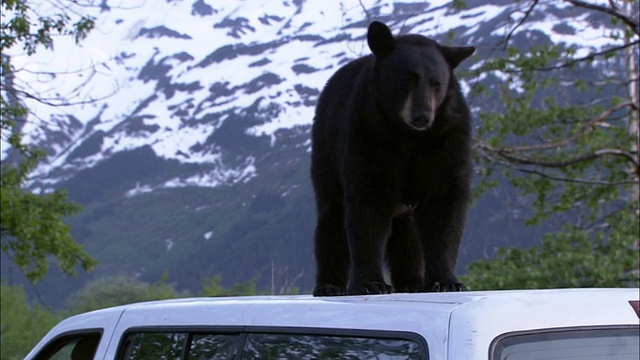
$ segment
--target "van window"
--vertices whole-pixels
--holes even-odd
[[[215,334],[193,334],[189,347],[188,360],[206,360],[231,359],[235,357],[239,341],[239,335]]]
[[[141,360],[156,359],[179,360],[204,360],[235,359],[237,354],[241,353],[240,359],[330,359],[392,359],[396,360],[413,359],[427,359],[426,349],[413,340],[391,337],[387,334],[378,337],[375,333],[360,335],[361,331],[356,335],[344,334],[325,334],[328,330],[322,329],[323,334],[313,334],[313,329],[301,334],[299,329],[295,329],[294,333],[274,332],[253,332],[249,329],[245,332],[232,333],[210,332],[201,330],[180,330],[175,331],[140,330],[128,333],[117,358],[124,360]]]
[[[182,359],[183,351],[187,341],[188,333],[184,332],[175,333],[173,332],[142,332],[130,334],[125,341],[125,347],[123,359],[130,360],[163,359],[170,360],[177,359]]]
[[[237,351],[240,335],[236,334],[209,333],[180,331],[176,332],[154,331],[142,331],[128,334],[124,342],[123,355],[118,359],[131,360],[164,359],[171,360],[204,360],[233,359]]]
[[[492,345],[492,360],[540,360],[565,359],[614,360],[638,360],[640,356],[640,333],[639,328],[600,328],[598,329],[571,329],[547,331],[541,331],[534,333],[521,333],[503,336]]]
[[[366,359],[422,359],[419,345],[412,341],[404,339],[391,339],[360,337],[342,336],[314,335],[291,334],[248,334],[243,351],[242,359],[286,359],[297,360],[326,359],[351,359],[355,360]]]
[[[35,356],[34,360],[90,360],[94,358],[101,336],[101,331],[97,330],[92,332],[76,332],[68,334],[64,334],[54,340]]]

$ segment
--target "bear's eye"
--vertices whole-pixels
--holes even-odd
[[[411,71],[411,72],[408,73],[408,78],[412,85],[417,85],[420,81],[420,75],[416,72]]]
[[[434,88],[440,88],[441,84],[437,79],[430,79],[429,81],[429,85]]]

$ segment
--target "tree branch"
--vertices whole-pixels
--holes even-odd
[[[106,95],[101,96],[96,98],[91,98],[87,100],[75,101],[69,101],[63,98],[62,99],[58,98],[48,99],[43,98],[22,90],[12,89],[7,89],[3,88],[2,90],[16,95],[20,95],[22,98],[26,98],[34,100],[42,104],[53,107],[63,107],[83,105],[96,103],[107,99],[111,97],[117,93],[118,89],[114,89],[113,91]],[[58,100],[61,102],[54,102],[51,100]]]
[[[589,179],[573,178],[558,177],[547,174],[543,172],[530,169],[521,168],[517,167],[512,167],[517,171],[536,175],[545,178],[556,181],[577,183],[590,185],[613,186],[618,186],[638,184],[637,182],[631,181],[625,181],[613,182],[598,180]]]
[[[496,163],[515,170],[521,172],[536,175],[548,179],[556,181],[578,183],[591,185],[614,186],[637,185],[638,181],[629,181],[631,180],[624,181],[612,182],[601,180],[592,179],[572,178],[560,177],[548,174],[542,171],[526,168],[516,166],[516,163],[512,161],[503,161],[494,158],[482,151],[482,156],[492,163]],[[542,163],[522,162],[521,165],[538,165]],[[510,160],[510,158],[503,155],[503,154],[495,153],[506,159]],[[481,147],[483,149],[487,149],[482,147]]]
[[[622,157],[632,164],[636,168],[638,168],[638,160],[633,153],[617,149],[602,149],[567,160],[554,162],[535,159],[528,157],[520,157],[512,155],[503,149],[498,149],[491,147],[488,145],[479,143],[478,147],[488,150],[513,163],[524,165],[531,165],[552,168],[561,168],[588,161],[605,156],[615,156]]]
[[[518,22],[509,32],[506,36],[505,38],[495,45],[494,49],[497,49],[501,44],[502,46],[502,50],[506,50],[506,48],[510,39],[513,34],[528,18],[533,11],[534,7],[537,5],[539,0],[533,0],[532,3],[528,9],[526,10],[524,15]]]
[[[359,0],[359,4],[361,8],[365,14],[365,15],[367,19],[367,23],[371,23],[372,19],[370,15],[368,10],[367,9],[364,5],[362,1],[363,0]]]
[[[573,59],[561,64],[548,67],[539,68],[536,70],[543,71],[549,71],[556,70],[568,67],[583,61],[591,60],[597,57],[622,50],[629,47],[635,46],[640,44],[640,40],[636,40],[636,41],[625,44],[589,54],[581,58]]]
[[[599,115],[589,121],[575,134],[561,141],[537,145],[523,146],[515,147],[493,148],[485,144],[484,147],[493,152],[500,154],[504,154],[542,150],[546,150],[568,146],[571,142],[576,140],[585,134],[590,129],[598,123],[599,123],[617,111],[625,107],[629,107],[633,109],[637,108],[637,105],[631,100],[622,102],[606,110]],[[638,165],[637,160],[632,157],[634,164]]]
[[[639,22],[630,17],[623,13],[612,7],[608,7],[601,5],[590,3],[580,0],[563,0],[570,3],[574,6],[596,11],[610,15],[618,19],[628,26],[632,31],[638,35],[640,35],[640,26]]]

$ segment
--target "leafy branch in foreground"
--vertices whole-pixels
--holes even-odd
[[[6,156],[2,159],[0,179],[0,237],[1,249],[25,274],[33,282],[40,280],[46,275],[49,267],[49,255],[55,257],[59,266],[65,273],[74,274],[77,264],[86,270],[92,269],[97,263],[70,235],[69,226],[65,224],[65,218],[80,211],[80,206],[68,200],[66,192],[60,189],[48,194],[36,194],[26,190],[30,174],[45,155],[43,151],[26,146],[22,138],[22,127],[28,115],[28,109],[21,104],[14,83],[16,73],[6,52],[20,45],[27,55],[33,55],[39,46],[51,50],[53,43],[52,35],[72,36],[77,42],[85,38],[94,25],[93,17],[81,16],[74,24],[66,12],[69,8],[56,3],[50,3],[60,11],[50,16],[41,16],[33,23],[31,19],[32,13],[26,0],[2,0],[1,7],[3,14],[0,26],[1,79],[0,84],[0,122],[3,140],[10,145],[10,149],[5,151]],[[26,93],[21,95],[37,97]]]
[[[600,48],[585,44],[552,43],[548,37],[527,35],[521,31],[536,12],[550,13],[549,4],[534,0],[519,3],[523,10],[505,31],[507,35],[496,45],[489,58],[470,71],[474,101],[487,105],[479,113],[480,124],[476,136],[476,162],[483,171],[484,181],[479,188],[486,189],[496,185],[496,177],[501,175],[531,201],[532,207],[527,224],[538,225],[550,219],[564,224],[558,232],[547,234],[539,247],[524,250],[512,248],[499,250],[495,258],[472,263],[469,267],[468,283],[473,288],[555,287],[574,286],[624,286],[638,284],[638,269],[640,160],[638,154],[638,43],[638,1],[621,2],[611,1],[606,5],[593,5],[582,1],[567,0],[562,8],[575,14],[594,14],[590,27],[608,29],[608,43]]]

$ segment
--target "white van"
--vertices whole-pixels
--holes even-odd
[[[182,359],[186,360],[225,359],[486,359],[494,360],[557,359],[615,359],[636,360],[640,358],[639,289],[563,289],[559,290],[539,290],[405,294],[336,297],[288,296],[233,297],[227,298],[191,298],[133,304],[95,311],[71,317],[58,324],[31,351],[26,359],[107,359],[130,360]]]

